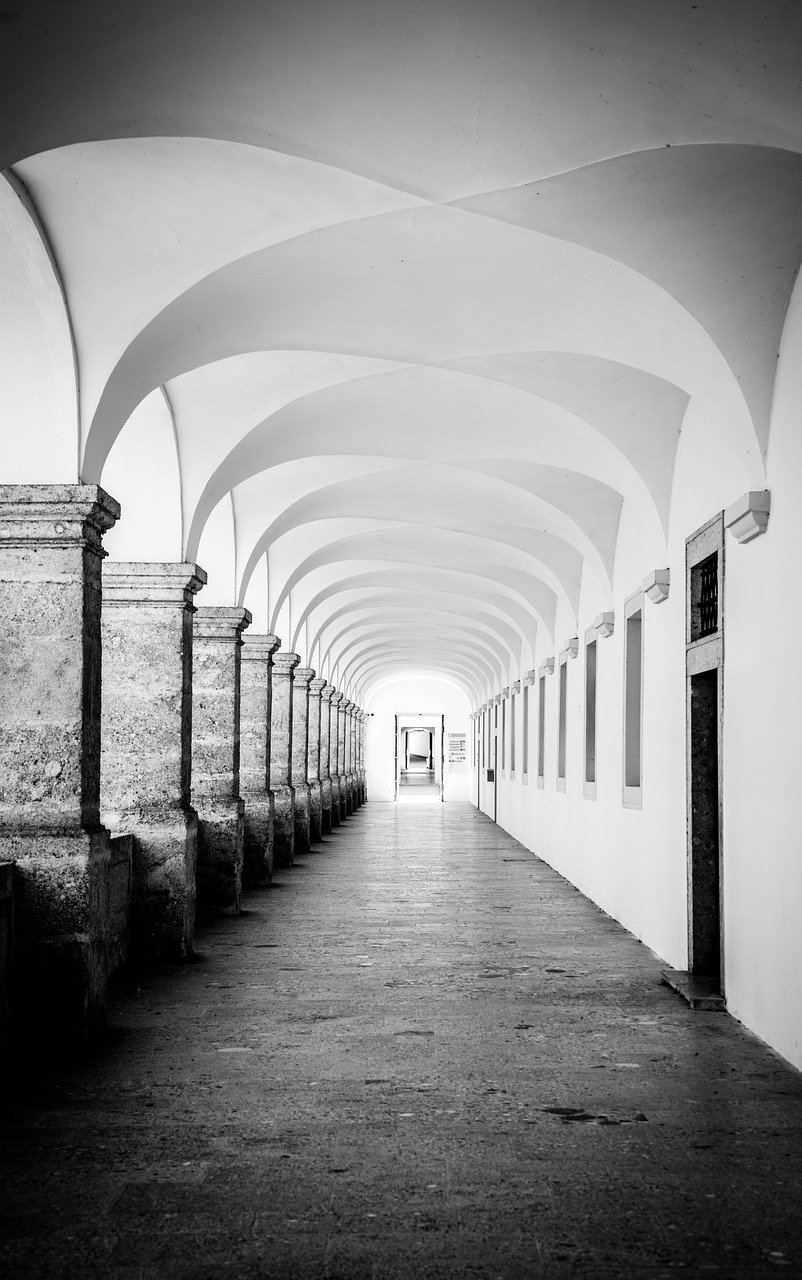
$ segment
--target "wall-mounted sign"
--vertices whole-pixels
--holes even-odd
[[[447,746],[447,759],[449,764],[460,763],[465,763],[467,760],[467,735],[464,733],[448,733],[447,737],[448,741]]]

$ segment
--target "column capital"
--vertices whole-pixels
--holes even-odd
[[[242,642],[243,646],[242,655],[242,660],[273,660],[272,656],[280,646],[280,639],[275,635],[268,633],[261,634],[257,633],[250,633],[242,635]]]
[[[355,704],[349,699],[345,699],[342,705],[343,709],[348,713],[349,713],[355,708]]]
[[[324,685],[321,691],[322,700],[330,703],[336,691],[335,687],[324,682]]]
[[[285,675],[290,676],[294,670],[300,663],[300,655],[287,651],[279,651],[273,659],[273,664],[275,675]]]
[[[250,625],[252,618],[251,612],[242,607],[214,606],[198,606],[195,613],[195,624],[196,634],[207,639],[239,640],[244,630]]]
[[[308,668],[303,668],[299,666],[294,669],[293,676],[294,686],[308,686],[315,677],[315,673],[314,669]]]
[[[180,562],[125,562],[107,561],[103,567],[103,606],[138,603],[168,607],[178,604],[192,604],[192,598],[207,582],[206,572],[196,564]]]
[[[326,686],[326,680],[322,677],[317,676],[309,682],[309,691],[314,694],[322,694],[324,689]]]
[[[98,485],[0,485],[0,544],[6,546],[25,545],[31,542],[57,547],[70,545],[78,541],[102,553],[101,538],[120,518],[120,505]]]
[[[333,705],[337,705],[343,702],[345,695],[335,689],[331,696],[330,700]]]

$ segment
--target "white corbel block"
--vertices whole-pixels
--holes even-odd
[[[510,692],[510,686],[506,686],[502,691],[501,698],[509,698]]]
[[[568,658],[572,659],[577,657],[579,648],[579,642],[578,637],[571,637],[567,642],[565,647],[560,654],[561,661],[564,658]]]
[[[612,635],[614,631],[615,616],[614,612],[604,612],[596,617],[594,621],[594,628],[599,636],[606,638]]]
[[[524,680],[527,685],[531,685],[535,683],[537,678],[537,673],[535,669],[531,669],[525,673]]]
[[[766,531],[770,512],[770,490],[748,492],[724,511],[724,525],[735,537],[739,543],[746,543]]]
[[[555,662],[554,656],[546,659],[539,669],[540,676],[553,674],[554,670]]]
[[[652,571],[643,581],[643,590],[646,596],[654,603],[661,603],[668,598],[670,583],[670,570],[666,568]]]
[[[518,694],[521,692],[521,680],[513,682],[511,688],[513,693]]]

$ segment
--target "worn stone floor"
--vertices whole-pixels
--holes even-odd
[[[6,1089],[0,1144],[2,1276],[145,1280],[497,1278],[553,1277],[802,1276],[802,1078],[725,1014],[693,1013],[660,982],[656,957],[469,805],[369,805],[267,890],[253,894],[242,917],[219,919],[200,929],[198,962],[128,979],[114,997],[109,1043],[68,1062],[42,1061]]]

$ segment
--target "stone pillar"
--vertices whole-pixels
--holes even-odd
[[[195,565],[182,563],[106,563],[103,574],[103,646],[104,680],[101,801],[104,818],[112,829],[134,835],[131,931],[131,952],[140,959],[183,958],[192,953],[194,932],[198,822],[190,803],[192,716],[193,597],[206,582],[206,573]]]
[[[321,727],[322,691],[326,684],[325,678],[316,677],[309,683],[308,704],[308,765],[307,778],[310,796],[310,843],[319,843],[322,839],[322,787],[320,775],[321,747]]]
[[[240,913],[244,838],[244,803],[240,795],[240,690],[242,633],[251,623],[251,614],[242,607],[201,606],[196,610],[194,628],[192,740],[192,803],[198,814],[197,904],[206,910]]]
[[[344,814],[341,791],[340,764],[341,755],[340,736],[340,705],[345,695],[335,690],[330,697],[330,776],[332,791],[332,825],[337,826],[341,824]]]
[[[359,793],[359,764],[358,745],[359,717],[362,713],[355,704],[350,717],[350,771],[353,777],[353,808],[357,810],[362,803],[362,797]]]
[[[330,769],[330,732],[331,698],[335,691],[332,685],[324,684],[321,693],[320,720],[320,772],[321,794],[321,826],[323,835],[331,834],[332,826],[332,781]]]
[[[308,715],[309,685],[315,674],[314,669],[296,667],[293,673],[292,696],[293,700],[292,719],[292,782],[295,793],[295,853],[309,852],[311,819],[310,789],[307,778],[308,768]]]
[[[364,802],[362,780],[363,782],[361,755],[361,738],[364,713],[361,708],[356,710],[355,717],[354,734],[355,784],[357,800],[360,807]]]
[[[240,739],[240,793],[245,804],[243,863],[243,885],[249,887],[269,883],[273,874],[274,800],[270,787],[270,727],[273,654],[280,644],[278,637],[269,634],[255,635],[249,633],[242,636],[241,667]]]
[[[23,1018],[27,1013],[41,1032],[87,1035],[103,1024],[108,970],[106,928],[111,859],[109,833],[100,823],[101,591],[102,536],[120,515],[119,505],[97,485],[0,486],[0,854],[0,862],[15,862],[16,954],[15,1003]]]
[[[338,766],[340,789],[340,812],[341,820],[345,819],[351,811],[348,798],[347,761],[346,757],[347,745],[347,711],[348,701],[343,694],[338,706]]]
[[[367,791],[367,770],[366,745],[368,713],[363,710],[360,719],[360,770],[362,794],[362,800],[363,804],[367,803],[368,798]]]
[[[295,815],[291,752],[293,703],[292,690],[293,672],[300,662],[299,654],[278,651],[273,660],[271,693],[270,786],[274,799],[274,867],[292,865],[295,849]]]
[[[351,735],[353,703],[350,699],[346,699],[341,705],[344,715],[344,755],[343,774],[345,781],[346,813],[349,817],[354,811],[353,781],[352,770],[352,739]]]

